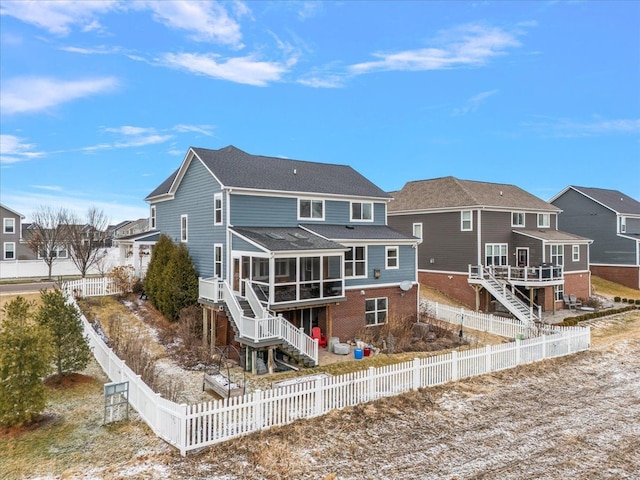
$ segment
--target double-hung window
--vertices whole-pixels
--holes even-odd
[[[485,244],[485,266],[507,266],[507,254],[508,244]]]
[[[572,245],[572,261],[574,262],[578,262],[580,259],[580,249],[579,245]]]
[[[214,273],[215,277],[219,278],[223,278],[223,244],[214,244]]]
[[[562,245],[553,244],[549,247],[551,247],[551,262],[553,265],[562,266],[564,265],[564,246]]]
[[[472,231],[473,229],[472,216],[472,211],[470,210],[463,210],[465,211],[461,211],[461,231]]]
[[[181,242],[187,242],[188,240],[188,215],[184,214],[181,216],[180,233],[181,231],[180,236]]]
[[[15,219],[13,218],[4,218],[3,221],[3,233],[6,234],[14,234],[15,232]]]
[[[155,205],[151,205],[150,210],[150,229],[155,230],[156,226],[156,207]]]
[[[324,200],[306,199],[299,199],[298,204],[298,218],[302,220],[324,220]]]
[[[11,260],[15,259],[15,242],[5,242],[4,245],[4,253],[3,258],[6,260]]]
[[[345,252],[345,277],[349,278],[358,277],[367,277],[366,246],[351,246],[349,250]]]
[[[550,226],[550,214],[548,213],[539,213],[537,216],[537,224],[538,228],[549,228]]]
[[[513,227],[525,227],[525,213],[523,212],[512,212],[512,216],[511,225]]]
[[[222,193],[216,193],[214,196],[214,225],[223,225],[223,208]]]
[[[378,325],[386,323],[387,311],[387,297],[383,297],[379,298],[365,299],[365,317],[366,325]]]
[[[413,236],[416,237],[421,240],[423,239],[423,224],[421,223],[413,223]]]
[[[351,202],[351,221],[373,221],[373,203],[369,202]]]
[[[386,256],[385,254],[386,260],[386,269],[399,269],[399,249],[397,246],[385,247]]]

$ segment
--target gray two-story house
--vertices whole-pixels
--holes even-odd
[[[351,339],[363,328],[384,324],[392,316],[416,318],[418,298],[416,262],[417,241],[412,235],[400,233],[387,225],[387,206],[392,197],[349,166],[252,155],[230,146],[218,150],[190,148],[179,168],[146,198],[150,205],[150,224],[153,229],[187,245],[200,276],[200,303],[203,307],[206,327],[216,345],[237,342],[251,353],[247,358],[254,363],[256,355],[272,357],[279,350],[307,361],[310,365],[317,364],[317,343],[310,337],[313,327],[319,327],[326,338],[338,337],[341,342]]]
[[[552,198],[549,201],[563,212],[559,219],[559,225],[563,230],[580,235],[585,235],[594,240],[590,250],[590,270],[593,275],[636,289],[640,289],[640,202],[616,190],[574,186],[568,186]]]
[[[490,312],[508,312],[525,322],[532,323],[540,320],[542,310],[552,311],[563,306],[563,294],[572,294],[585,298],[590,295],[590,279],[588,265],[590,239],[575,234],[559,231],[557,223],[560,209],[513,185],[463,180],[451,177],[409,182],[399,191],[391,193],[394,199],[388,206],[388,224],[398,230],[422,239],[418,249],[419,282],[431,286],[475,309]]]
[[[0,232],[0,244],[2,248],[2,253],[0,261],[13,261],[18,259],[21,255],[25,255],[24,249],[24,245],[21,245],[22,237],[22,222],[26,217],[4,205],[0,204],[0,218],[2,222],[2,226]]]

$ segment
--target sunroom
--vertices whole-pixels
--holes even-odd
[[[251,288],[262,303],[273,310],[336,302],[344,298],[344,256],[347,249],[341,245],[299,228],[292,227],[288,228],[258,227],[254,228],[232,228],[232,235],[232,289],[241,296],[245,296],[247,288]]]

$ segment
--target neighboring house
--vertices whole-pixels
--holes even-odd
[[[20,259],[34,258],[33,254],[23,241],[23,221],[26,217],[4,205],[0,204],[0,216],[2,223],[0,234],[0,245],[2,249],[2,253],[0,261],[12,261]]]
[[[594,240],[590,250],[590,270],[593,275],[636,289],[640,289],[640,202],[616,190],[572,186],[568,186],[549,201],[562,211],[559,220],[559,226],[564,230],[580,235],[587,235]]]
[[[475,309],[491,312],[507,311],[525,322],[534,322],[540,319],[540,311],[553,310],[563,307],[563,294],[573,294],[585,298],[590,295],[590,276],[588,266],[589,239],[556,229],[560,209],[513,185],[461,180],[450,176],[428,180],[408,182],[400,191],[392,192],[394,199],[389,205],[388,222],[393,228],[423,239],[418,249],[418,269],[420,283],[431,286]]]
[[[416,267],[416,239],[387,227],[387,205],[392,197],[348,166],[251,155],[229,145],[219,150],[190,148],[179,168],[146,198],[150,205],[150,225],[175,241],[186,244],[201,277],[199,301],[203,307],[206,321],[215,345],[226,345],[236,341],[246,349],[247,369],[254,369],[259,356],[270,365],[276,349],[311,365],[317,364],[317,346],[310,337],[312,327],[318,326],[327,337],[347,341],[367,326],[383,325],[392,317],[416,318],[418,298]]]
[[[115,226],[113,233],[113,239],[116,239],[124,237],[128,237],[151,230],[149,222],[150,222],[149,218],[142,218],[132,221],[124,221],[119,224]]]

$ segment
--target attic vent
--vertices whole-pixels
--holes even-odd
[[[346,228],[349,229],[353,230],[354,228],[354,226],[350,225],[346,225]]]
[[[308,237],[298,232],[293,232],[295,233],[290,233],[290,235],[298,239],[307,239]]]
[[[265,234],[271,238],[277,240],[284,240],[284,236],[283,238],[281,235],[271,232],[269,232]]]

